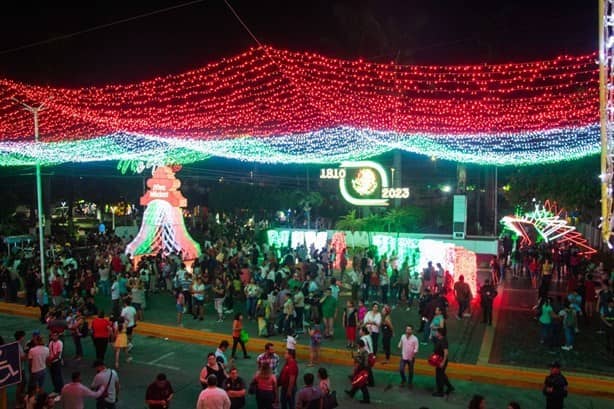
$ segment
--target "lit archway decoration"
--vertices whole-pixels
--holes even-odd
[[[213,156],[255,162],[278,163],[335,163],[362,160],[396,149],[448,160],[491,165],[519,165],[571,160],[599,152],[599,76],[594,54],[578,56],[561,56],[551,60],[493,65],[486,64],[457,66],[417,66],[340,60],[306,52],[292,52],[263,46],[192,71],[133,84],[69,89],[28,85],[0,78],[0,165],[9,166],[73,162],[135,160],[156,163],[189,163]],[[13,98],[35,105],[44,101],[46,109],[40,113],[40,143],[33,143],[32,117]]]
[[[506,228],[516,233],[521,239],[521,244],[528,245],[534,244],[535,240],[528,226],[531,226],[539,236],[546,242],[571,243],[579,249],[581,255],[588,256],[598,252],[590,246],[582,234],[576,230],[575,226],[570,225],[564,216],[566,213],[564,208],[559,209],[557,203],[546,200],[543,205],[536,204],[534,210],[523,215],[505,216],[501,221]]]
[[[125,252],[133,256],[154,255],[161,253],[166,256],[173,254],[181,254],[182,260],[194,260],[200,256],[201,252],[200,246],[191,237],[186,228],[181,208],[186,208],[187,200],[179,190],[181,183],[175,176],[173,169],[167,166],[163,166],[155,169],[152,176],[147,182],[148,190],[140,199],[140,204],[146,207],[140,229],[134,240],[127,245]]]

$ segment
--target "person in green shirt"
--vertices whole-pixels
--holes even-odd
[[[337,311],[337,299],[332,296],[332,292],[330,287],[325,289],[324,295],[321,299],[320,302],[324,324],[324,338],[332,338],[334,334],[334,320],[336,319]]]
[[[300,280],[299,277],[299,273],[295,272],[290,280],[288,280],[288,287],[292,293],[301,288],[303,284]]]
[[[539,320],[541,327],[541,336],[540,343],[543,344],[550,345],[552,336],[552,324],[553,310],[550,298],[545,298],[541,306]]]

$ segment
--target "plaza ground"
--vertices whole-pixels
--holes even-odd
[[[136,335],[133,362],[128,365],[121,361],[119,372],[123,389],[117,409],[132,409],[144,407],[145,389],[158,372],[165,372],[172,383],[176,393],[172,408],[194,408],[200,388],[198,377],[208,352],[213,351],[213,347]],[[451,379],[457,390],[447,399],[431,397],[434,385],[434,376],[417,375],[413,391],[398,387],[399,379],[397,372],[375,370],[376,387],[370,389],[374,408],[404,409],[426,407],[433,409],[456,408],[465,408],[472,395],[478,393],[486,396],[489,408],[503,408],[511,400],[519,401],[524,409],[544,407],[544,399],[539,390],[516,388]],[[348,399],[343,392],[348,384],[349,367],[324,363],[330,374],[333,387],[338,393],[340,407],[347,408],[362,406],[355,400]],[[24,329],[29,336],[34,329],[44,329],[37,320],[2,314],[0,318],[0,335],[10,340],[15,330]],[[84,343],[86,358],[80,361],[66,359],[63,379],[68,380],[72,371],[79,370],[86,385],[94,377],[94,370],[91,366],[93,351],[92,343],[86,339]],[[571,394],[566,403],[566,408],[581,408],[608,409],[614,406],[613,400]],[[255,370],[255,357],[259,351],[250,351],[252,359],[235,361],[242,377],[250,378]],[[66,358],[73,355],[73,341],[69,337],[65,340]],[[300,375],[310,371],[315,372],[313,368],[307,368],[305,360],[299,360]],[[247,408],[256,408],[255,399],[249,396]],[[275,340],[276,349],[281,352],[284,344],[279,340]],[[14,391],[9,387],[9,401],[14,400]],[[94,401],[88,401],[85,408],[95,408]],[[106,362],[113,363],[113,358],[108,350]],[[46,387],[51,384],[48,377]],[[386,390],[388,384],[393,386]]]

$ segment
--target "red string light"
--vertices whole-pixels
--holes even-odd
[[[45,102],[47,109],[40,114],[40,140],[59,141],[86,139],[117,132],[126,132],[201,139],[220,139],[247,135],[270,136],[313,131],[342,125],[361,128],[408,133],[460,134],[539,131],[548,129],[584,126],[598,122],[598,70],[594,54],[579,56],[562,56],[553,60],[495,65],[439,66],[411,66],[338,60],[311,53],[292,52],[267,48],[258,48],[187,73],[162,77],[134,84],[68,89],[27,85],[8,80],[0,80],[0,141],[32,139],[32,117],[10,98],[16,97],[34,105]]]

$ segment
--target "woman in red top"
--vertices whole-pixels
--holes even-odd
[[[96,352],[96,359],[99,360],[104,361],[104,358],[108,344],[111,333],[112,327],[110,321],[104,318],[104,311],[101,309],[99,312],[98,317],[93,320],[91,324],[92,335],[95,348]]]
[[[256,400],[258,409],[273,409],[273,404],[278,402],[277,391],[277,384],[276,377],[272,373],[271,367],[265,361],[260,370],[256,375],[252,382],[256,383]]]

